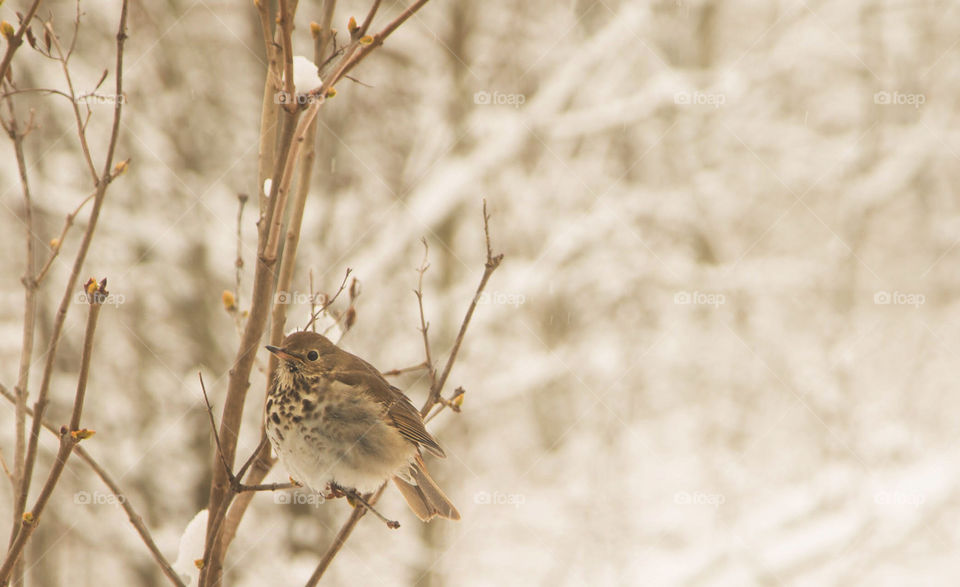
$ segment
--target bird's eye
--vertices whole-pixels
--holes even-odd
[[[316,350],[312,350],[307,353],[307,356],[308,360],[313,361],[318,360],[319,356],[318,352]]]

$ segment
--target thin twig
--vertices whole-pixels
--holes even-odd
[[[315,587],[338,553],[350,536],[356,525],[367,511],[365,508],[355,508],[348,519],[341,528],[331,545],[323,556],[314,572],[306,583],[306,587]],[[370,503],[375,503],[382,494],[386,486],[385,482],[379,487],[377,491],[365,498]]]
[[[358,36],[362,36],[366,34],[377,12],[381,2],[381,0],[374,0],[372,5],[359,29]]]
[[[503,254],[493,255],[490,241],[489,222],[490,217],[487,211],[486,199],[483,199],[483,218],[486,249],[486,261],[484,271],[474,296],[467,310],[449,357],[439,378],[431,389],[429,401],[436,402],[455,362],[458,353],[461,346],[468,326],[485,287],[490,277],[500,264],[503,258]]]
[[[68,65],[69,53],[65,53],[60,43],[59,38],[53,28],[52,23],[49,21],[43,24],[52,41],[53,47],[57,50],[58,60],[61,65],[71,99],[72,108],[80,139],[81,149],[89,171],[95,186],[99,179],[85,134],[86,123],[82,119],[80,111]],[[76,22],[79,26],[79,11]],[[120,100],[120,96],[115,96],[115,100]],[[76,39],[76,31],[73,38]]]
[[[280,88],[279,83],[279,65],[277,60],[279,55],[279,48],[273,43],[272,38],[271,18],[269,12],[269,2],[265,0],[254,0],[260,19],[268,65],[264,85],[264,90],[262,100],[259,143],[257,185],[258,203],[258,209],[262,220],[264,212],[268,209],[267,195],[264,190],[264,184],[266,179],[270,178],[276,156],[277,138],[276,134],[279,110],[277,99]]]
[[[250,492],[273,491],[289,489],[301,487],[301,485],[290,482],[284,483],[261,484],[253,485],[238,485],[238,492]]]
[[[243,249],[242,232],[243,223],[242,221],[244,208],[248,198],[247,194],[241,192],[238,196],[238,205],[236,235],[236,248],[235,273],[235,292],[234,290],[235,303],[239,309],[240,303],[241,281],[244,262],[242,253]]]
[[[24,288],[24,319],[22,337],[21,353],[16,387],[15,416],[15,442],[13,458],[13,471],[10,477],[15,498],[14,516],[23,511],[26,495],[21,496],[18,491],[23,479],[26,448],[26,422],[28,387],[36,327],[37,305],[37,281],[33,275],[36,258],[34,246],[33,208],[26,162],[23,146],[25,134],[19,131],[11,99],[7,99],[7,105],[11,115],[9,131],[13,142],[24,198],[24,215],[26,246],[25,251],[25,269],[22,281]],[[11,528],[11,538],[16,531],[19,521],[14,517]],[[20,572],[14,573],[19,577]]]
[[[431,391],[436,385],[436,370],[433,364],[428,333],[429,324],[425,319],[425,314],[423,304],[423,277],[429,266],[428,258],[429,248],[427,241],[423,237],[422,242],[424,249],[424,256],[421,264],[417,271],[419,275],[417,288],[414,292],[417,298],[420,318],[420,329],[423,339],[425,355],[425,365],[427,369]]]
[[[494,256],[491,249],[489,230],[489,217],[484,200],[483,207],[484,228],[486,247],[486,259],[484,272],[476,293],[468,309],[460,329],[457,340],[445,367],[443,375],[437,382],[420,411],[422,417],[426,417],[430,411],[437,403],[441,403],[441,394],[443,386],[455,360],[459,349],[480,295],[485,287],[491,275],[499,265],[503,258],[502,254]],[[351,534],[354,528],[366,511],[357,507],[341,528],[333,542],[319,562],[317,567],[306,584],[309,587],[315,587],[335,557]],[[386,486],[385,482],[372,496],[366,498],[371,505],[376,503]],[[462,394],[462,388],[458,388],[453,399]]]
[[[314,325],[317,318],[327,310],[335,301],[344,290],[346,286],[347,280],[352,271],[352,268],[347,268],[341,284],[336,292],[333,296],[326,299],[321,307],[312,314],[311,318],[304,327],[303,330],[307,329]]]
[[[217,453],[224,468],[233,483],[234,477],[227,462],[224,458],[222,448],[213,413],[212,405],[210,403],[201,372],[198,372],[199,379],[207,413],[216,444]]]
[[[397,521],[389,519],[382,514],[358,492],[353,489],[348,489],[344,491],[349,498],[357,502],[373,514],[379,519],[385,523],[388,528],[392,529],[396,529],[400,528],[400,523]]]
[[[373,36],[371,42],[363,47],[355,56],[351,56],[341,69],[336,74],[333,84],[350,71],[370,54],[383,44],[386,39],[398,28],[425,5],[430,0],[418,0],[409,6],[399,15],[378,33]]]
[[[303,139],[306,144],[300,154],[298,179],[287,228],[276,288],[277,292],[290,292],[295,268],[302,221],[309,192],[314,158],[317,129],[316,118],[307,125]],[[279,345],[283,339],[288,303],[275,297],[273,305],[271,328],[269,339],[270,345]],[[268,385],[272,380],[278,364],[277,356],[271,354],[268,362],[267,379]]]
[[[331,27],[336,5],[336,0],[323,0],[321,15],[320,28],[320,36],[318,40],[315,58],[315,63],[319,66],[324,62],[326,50],[334,34]]]
[[[14,54],[22,44],[22,39],[39,7],[41,0],[34,0],[20,24],[19,28],[16,32],[13,37],[7,39],[7,49],[0,63],[0,79],[5,79],[6,75]]]
[[[77,279],[82,268],[94,234],[110,180],[114,153],[118,137],[122,102],[118,100],[115,105],[113,122],[106,156],[104,162],[104,171],[98,184],[86,230],[80,244],[55,317],[46,354],[40,389],[33,409],[36,415],[32,423],[24,466],[24,474],[18,491],[16,516],[22,516],[26,497],[29,493],[33,470],[36,461],[39,438],[39,431],[47,403],[58,348],[66,317],[72,298]],[[120,20],[116,41],[116,95],[122,95],[122,71],[124,42],[126,38],[126,24],[128,0],[122,0]]]
[[[295,91],[293,75],[292,33],[294,16],[291,9],[290,0],[278,0],[280,16],[278,30],[279,28],[282,51],[284,79],[284,91],[287,97],[291,98],[295,95]],[[296,107],[295,100],[287,100],[288,111]]]
[[[129,497],[96,459],[85,450],[82,445],[77,445],[74,450],[77,456],[91,468],[118,500],[117,501],[126,512],[129,520],[164,573],[173,584],[182,587],[183,583],[168,561],[159,549],[145,525],[142,518],[133,506]],[[17,401],[15,396],[0,383],[0,394],[8,401],[14,405]],[[52,434],[59,437],[58,429],[44,420],[42,427]],[[33,417],[33,412],[28,406],[26,410],[28,416]]]
[[[411,367],[401,368],[395,369],[381,373],[385,376],[396,376],[429,368],[429,367],[426,363],[422,363]]]
[[[51,252],[43,266],[38,273],[35,279],[38,284],[43,280],[62,248],[64,240],[76,217],[84,206],[96,196],[97,190],[95,190],[81,201],[79,205],[70,213],[66,217],[60,235],[55,242],[51,244]]]
[[[10,546],[0,571],[0,585],[7,585],[15,565],[19,559],[27,542],[39,523],[40,518],[59,480],[68,459],[77,443],[91,435],[90,431],[80,429],[79,425],[84,403],[90,363],[93,350],[93,340],[103,299],[107,296],[104,279],[97,290],[94,282],[94,292],[85,287],[90,302],[82,353],[76,393],[69,427],[62,427],[60,431],[60,446],[56,459],[40,492],[31,510],[22,515],[22,522],[14,540]]]

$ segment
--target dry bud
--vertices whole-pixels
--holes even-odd
[[[128,169],[130,159],[126,159],[117,163],[114,167],[113,174],[114,177],[118,176],[124,173]]]
[[[204,567],[204,560],[201,558],[193,560],[195,566],[199,569],[203,569]]]
[[[350,306],[347,310],[344,323],[346,329],[350,329],[356,321],[357,313],[354,307]]]
[[[71,437],[78,441],[87,439],[91,437],[95,434],[95,431],[88,429],[84,428],[84,429],[75,430],[70,432]]]
[[[235,296],[232,292],[228,290],[224,290],[222,294],[222,302],[225,309],[228,313],[233,313],[237,309]]]

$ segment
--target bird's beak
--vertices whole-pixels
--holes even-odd
[[[265,348],[272,353],[278,356],[279,358],[290,361],[296,361],[302,363],[303,359],[298,356],[287,351],[285,349],[269,345],[268,344]]]

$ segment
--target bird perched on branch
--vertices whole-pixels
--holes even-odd
[[[324,336],[313,332],[297,332],[288,336],[280,347],[266,346],[281,361],[269,390],[265,413],[267,434],[281,462],[292,478],[319,492],[330,489],[334,492],[353,489],[361,493],[375,490],[386,480],[392,479],[414,513],[425,522],[437,516],[455,520],[460,518],[459,512],[427,472],[420,450],[444,458],[444,451],[426,429],[420,413],[400,390],[389,383],[377,369],[362,359],[339,348]]]

